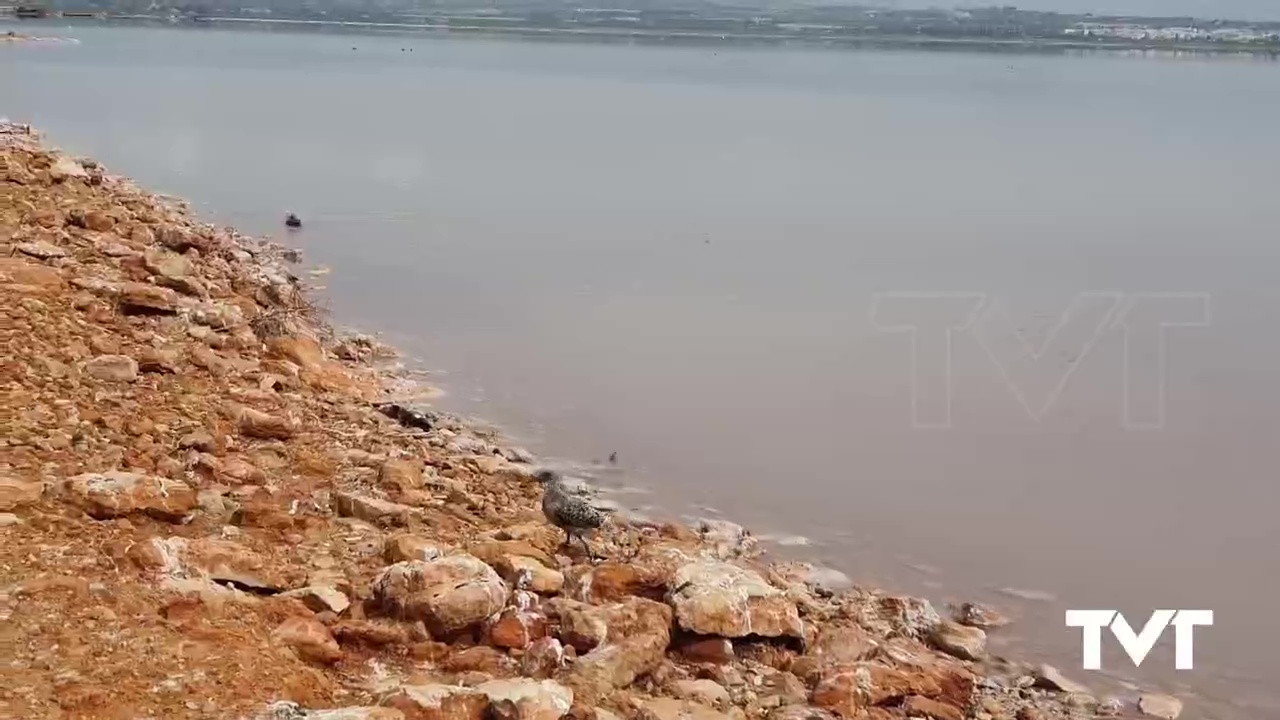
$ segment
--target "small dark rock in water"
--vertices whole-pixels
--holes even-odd
[[[607,459],[610,464],[617,464],[617,452],[612,452]]]
[[[285,223],[286,226],[292,228],[301,228],[302,223],[299,217],[291,212],[286,216]]]
[[[407,408],[399,404],[389,403],[376,407],[380,412],[407,427],[420,429],[424,431],[430,431],[433,426],[433,421],[427,414]]]

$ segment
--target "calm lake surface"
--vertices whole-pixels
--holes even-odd
[[[590,460],[618,452],[622,481],[652,492],[624,499],[671,514],[720,512],[761,534],[804,535],[813,545],[788,551],[832,564],[859,581],[945,600],[987,600],[1018,618],[991,638],[995,652],[1051,662],[1104,694],[1132,695],[1116,678],[1183,696],[1189,718],[1279,718],[1280,566],[1280,380],[1280,64],[1260,60],[657,47],[406,37],[22,25],[23,32],[75,36],[80,44],[0,46],[0,115],[41,126],[54,144],[94,157],[154,189],[189,197],[206,219],[279,235],[284,211],[297,211],[307,226],[291,240],[335,273],[324,279],[337,320],[381,332],[440,371],[449,407],[496,421],[541,454]],[[1195,633],[1195,670],[1174,672],[1172,631],[1137,670],[1108,635],[1102,674],[1080,670],[1080,630],[1063,627],[1064,608],[1119,608],[1139,628],[1154,608],[1212,608],[1216,623]],[[1051,593],[1053,600],[1009,597],[1007,587]]]

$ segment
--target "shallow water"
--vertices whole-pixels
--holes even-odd
[[[207,218],[278,236],[287,209],[306,221],[292,240],[335,272],[324,278],[338,320],[381,330],[440,370],[452,407],[496,420],[541,453],[587,459],[619,453],[619,482],[654,490],[622,500],[699,515],[715,509],[763,534],[802,535],[812,544],[785,551],[825,560],[859,580],[934,598],[988,600],[1019,619],[991,641],[1000,653],[1048,660],[1102,691],[1116,686],[1080,668],[1080,631],[1063,627],[1064,608],[1120,608],[1136,626],[1155,608],[1213,608],[1217,623],[1196,633],[1195,670],[1173,672],[1171,632],[1138,670],[1107,640],[1106,671],[1183,695],[1191,718],[1280,718],[1275,612],[1280,398],[1277,368],[1280,64],[1265,61],[673,48],[74,26],[77,45],[0,47],[0,114],[41,126],[57,144],[94,157],[153,188],[192,198]],[[1052,600],[1014,598],[1001,587],[1050,593]]]

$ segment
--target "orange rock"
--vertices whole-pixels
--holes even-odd
[[[324,352],[321,346],[314,339],[294,336],[273,337],[268,343],[268,348],[273,354],[292,361],[302,369],[314,371],[323,368],[326,364]]]
[[[603,562],[595,566],[579,565],[567,573],[565,594],[588,602],[597,603],[621,600],[630,596],[638,596],[653,599],[663,599],[671,577],[660,569],[627,563]]]
[[[340,516],[357,518],[373,524],[387,526],[408,524],[410,518],[417,514],[413,507],[375,497],[345,492],[334,492],[331,499],[331,505]]]
[[[509,557],[517,556],[531,558],[550,568],[556,568],[556,562],[552,556],[525,540],[497,540],[475,544],[468,547],[468,552],[483,561],[501,571],[500,565]]]
[[[96,210],[88,212],[85,216],[85,226],[89,229],[98,232],[106,232],[112,229],[115,225],[115,219],[105,213]]]
[[[410,657],[433,664],[437,664],[447,657],[451,650],[450,646],[444,643],[432,641],[413,643],[408,649]]]
[[[251,438],[285,440],[291,438],[300,430],[300,424],[295,418],[274,416],[256,409],[243,406],[229,405],[227,411],[228,415],[232,418],[241,434]]]
[[[859,717],[864,710],[915,695],[960,707],[968,707],[974,683],[974,676],[963,667],[945,664],[925,669],[905,669],[892,667],[876,662],[860,662],[846,670],[825,677],[813,691],[813,703],[848,718]]]
[[[325,626],[312,618],[295,617],[285,620],[272,634],[273,640],[292,647],[305,659],[326,663],[332,663],[342,658],[342,652],[336,640]]]
[[[959,709],[951,705],[919,696],[911,696],[906,699],[901,706],[908,716],[926,718],[933,720],[964,720],[964,713]]]
[[[421,488],[424,483],[423,473],[425,464],[420,461],[393,458],[385,461],[379,469],[379,481],[385,489],[405,492]]]
[[[125,283],[119,290],[119,302],[121,310],[126,313],[139,314],[175,314],[179,307],[177,294],[172,290],[142,283]]]
[[[574,647],[579,653],[586,653],[605,642],[609,634],[610,607],[604,606],[596,606],[561,597],[550,600],[547,604],[547,611],[558,619],[557,637],[565,644]]]
[[[851,624],[833,624],[820,627],[813,645],[806,651],[806,656],[816,659],[821,667],[830,668],[853,663],[866,659],[877,647],[876,641],[861,627]]]
[[[63,280],[57,269],[18,257],[0,257],[0,283],[6,290],[15,291],[23,289],[38,293],[55,290],[63,287]]]
[[[158,477],[120,471],[110,471],[103,473],[88,473],[71,478],[65,484],[66,490],[72,499],[92,517],[99,519],[119,517],[135,513],[141,513],[171,522],[179,522],[189,515],[197,506],[196,493],[187,483]]]
[[[432,685],[403,685],[382,699],[381,705],[397,709],[404,713],[406,720],[484,720],[490,702],[487,696],[472,689],[458,686],[436,684]]]
[[[21,507],[37,503],[43,495],[44,487],[43,483],[39,481],[26,481],[10,477],[0,477],[0,512],[8,512]]]
[[[475,646],[456,653],[445,659],[441,666],[443,670],[454,673],[475,672],[482,672],[492,676],[510,674],[515,670],[515,663],[509,656],[491,647],[485,646]]]
[[[497,647],[515,649],[525,649],[530,643],[547,635],[547,619],[536,612],[521,611],[508,607],[490,626],[488,630],[489,643]]]
[[[332,625],[332,633],[342,644],[357,644],[377,647],[393,645],[404,645],[410,642],[408,629],[403,625],[385,621],[353,620],[344,620]]]
[[[673,610],[665,604],[639,598],[630,598],[609,608],[608,626],[605,642],[576,660],[566,677],[566,683],[586,700],[594,702],[611,694],[615,689],[628,686],[638,677],[650,672],[662,662],[669,644]]]
[[[727,638],[710,637],[712,638],[699,638],[682,643],[678,649],[681,655],[691,662],[720,664],[731,663],[735,660],[734,647],[732,641]]]

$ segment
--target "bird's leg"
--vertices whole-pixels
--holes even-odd
[[[585,550],[587,556],[589,560],[594,560],[599,559],[593,553],[588,542],[586,540],[584,536],[580,534],[578,538],[582,543]]]
[[[566,549],[570,546],[573,534],[569,528],[565,528],[565,539],[561,547]]]

